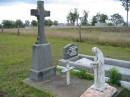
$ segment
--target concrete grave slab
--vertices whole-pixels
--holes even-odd
[[[106,89],[102,91],[102,92],[91,88],[87,89],[80,97],[116,97],[117,91],[117,89],[109,85],[108,85]]]
[[[24,80],[24,83],[37,89],[48,92],[52,93],[55,97],[80,97],[81,93],[82,95],[86,89],[90,87],[93,83],[92,81],[83,80],[73,77],[71,79],[71,83],[70,85],[66,85],[65,75],[61,75],[63,76],[58,76],[56,77],[52,80],[48,80],[40,82],[35,82],[29,79]]]

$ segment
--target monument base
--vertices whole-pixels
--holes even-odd
[[[92,88],[91,87],[86,90],[80,97],[115,97],[115,96],[117,93],[117,89],[109,85],[106,86],[108,87],[104,90],[102,92]]]
[[[56,67],[52,65],[51,52],[51,48],[49,43],[44,43],[46,44],[35,44],[32,49],[32,68],[30,74],[29,79],[35,81],[44,81],[52,78],[56,76]]]
[[[34,70],[32,69],[30,74],[30,78],[28,79],[35,81],[42,81],[51,79],[55,77],[56,75],[56,70],[55,66],[51,67],[50,67],[40,71]]]

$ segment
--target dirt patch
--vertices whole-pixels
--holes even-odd
[[[7,93],[3,91],[0,90],[0,97],[7,97]]]

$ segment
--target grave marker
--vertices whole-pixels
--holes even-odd
[[[63,59],[68,59],[74,57],[78,55],[78,46],[74,44],[69,44],[64,47],[63,55]]]
[[[56,71],[55,66],[52,65],[52,61],[51,50],[50,44],[48,43],[45,36],[44,23],[45,22],[44,18],[48,16],[50,16],[50,12],[48,11],[44,11],[44,1],[42,1],[38,0],[37,3],[37,9],[33,9],[31,10],[31,14],[32,16],[36,16],[38,20],[38,33],[37,40],[32,49],[32,67],[30,77],[31,80],[38,81],[42,81],[50,79],[54,77],[55,77],[56,73]]]
[[[45,17],[49,17],[50,15],[50,11],[45,11],[44,8],[44,1],[37,1],[37,9],[31,9],[31,14],[32,16],[36,16],[38,21],[38,35],[36,44],[40,44],[47,43],[47,40],[46,40],[44,27]]]

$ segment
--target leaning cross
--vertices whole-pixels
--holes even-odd
[[[37,1],[37,9],[31,9],[31,14],[32,16],[36,16],[38,20],[38,35],[36,44],[40,44],[47,43],[47,39],[46,41],[44,26],[45,18],[46,17],[50,16],[50,11],[45,11],[44,8],[44,1],[39,1],[41,0]]]
[[[70,85],[70,70],[74,69],[74,67],[70,66],[68,62],[66,65],[66,67],[63,67],[62,70],[63,73],[66,73],[66,84],[69,85]]]

